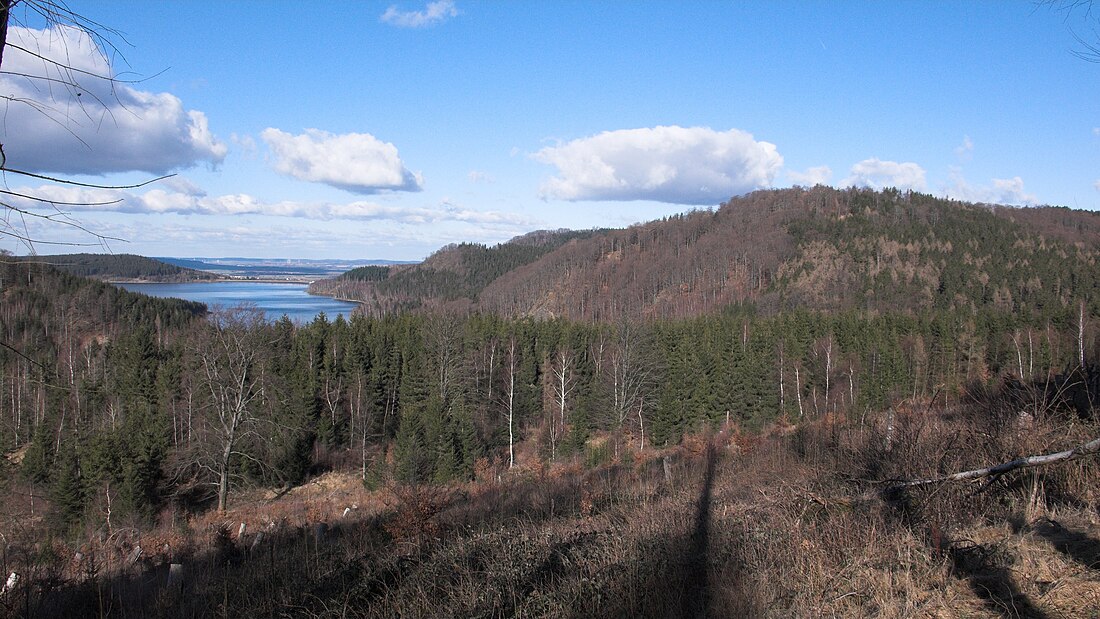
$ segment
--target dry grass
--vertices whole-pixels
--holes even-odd
[[[0,598],[0,611],[36,616],[573,617],[1097,617],[1100,611],[1100,467],[1095,458],[1017,474],[990,484],[929,487],[881,499],[875,480],[931,476],[1073,445],[1100,432],[1096,426],[1051,414],[1020,421],[975,406],[956,411],[916,404],[898,409],[890,441],[884,418],[851,422],[827,420],[752,438],[733,431],[687,439],[682,447],[587,471],[576,463],[550,468],[536,466],[462,487],[365,491],[353,475],[331,474],[278,497],[255,497],[224,516],[206,515],[179,527],[140,534],[130,544],[181,546],[171,559],[184,562],[189,572],[182,586],[166,587],[168,557],[158,557],[123,570],[41,569],[36,583]],[[246,523],[245,538],[236,538],[240,521]]]

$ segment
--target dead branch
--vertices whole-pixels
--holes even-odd
[[[906,488],[942,483],[974,480],[986,478],[997,478],[1014,470],[1042,466],[1070,460],[1100,452],[1100,437],[1072,449],[1049,454],[1028,456],[1019,458],[990,467],[960,472],[941,477],[925,479],[904,481],[896,481],[883,490],[881,494],[888,494]]]

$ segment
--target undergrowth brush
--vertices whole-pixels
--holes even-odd
[[[282,497],[227,516],[207,516],[184,527],[162,528],[135,536],[130,547],[163,548],[131,563],[105,541],[88,552],[57,542],[5,553],[4,571],[29,575],[0,598],[0,611],[13,616],[348,617],[865,617],[1096,617],[1100,610],[1100,463],[1092,457],[965,484],[934,484],[891,492],[891,480],[928,478],[1075,446],[1100,435],[1098,424],[1053,411],[1024,415],[1003,405],[910,403],[871,419],[824,419],[777,425],[762,436],[745,436],[734,429],[688,437],[680,447],[641,453],[591,469],[579,462],[542,466],[461,486],[388,487],[377,491],[340,489],[305,500]],[[183,577],[169,579],[170,563],[182,565]]]

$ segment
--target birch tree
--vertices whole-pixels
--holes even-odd
[[[552,383],[553,400],[550,415],[550,426],[551,460],[556,459],[556,446],[559,439],[564,436],[566,424],[566,412],[570,397],[575,387],[574,360],[572,352],[564,346],[557,350],[553,358],[550,368],[550,376]]]
[[[515,391],[516,375],[518,367],[516,335],[512,335],[509,339],[505,357],[504,378],[505,384],[502,399],[508,426],[509,469],[514,466],[515,420]]]
[[[611,375],[613,421],[616,431],[621,431],[629,419],[636,416],[639,422],[639,431],[643,431],[643,412],[645,397],[652,386],[654,373],[653,363],[647,349],[646,335],[637,325],[624,321],[616,330],[616,338],[610,350],[608,368]]]

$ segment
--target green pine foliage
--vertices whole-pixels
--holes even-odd
[[[38,256],[33,259],[37,262],[45,262],[73,275],[108,280],[113,279],[138,280],[164,282],[185,282],[217,279],[217,275],[169,264],[155,259],[129,254],[92,254],[82,253],[78,254]]]
[[[64,528],[79,523],[83,517],[86,507],[86,496],[87,490],[82,475],[79,457],[75,449],[66,449],[59,455],[54,478],[50,486],[50,495],[56,507],[54,514],[57,519],[59,527]]]
[[[477,300],[482,290],[498,278],[534,262],[548,253],[574,239],[586,238],[600,231],[559,230],[534,232],[491,247],[473,243],[449,245],[437,251],[420,264],[405,266],[367,266],[351,270],[333,279],[315,282],[309,287],[312,293],[357,300],[369,306],[375,314],[391,313],[461,301],[472,302]]]
[[[554,433],[556,457],[582,462],[622,456],[622,446],[676,444],[684,434],[727,422],[754,430],[776,421],[864,415],[899,403],[963,398],[969,389],[1020,380],[1051,396],[1050,407],[1071,405],[1055,399],[1071,378],[1095,370],[1077,368],[1080,302],[1084,300],[1085,352],[1095,359],[1100,309],[1092,216],[1053,210],[1034,212],[958,204],[912,193],[822,190],[766,192],[733,201],[714,212],[693,213],[625,231],[518,241],[497,248],[451,247],[419,268],[363,276],[375,287],[421,278],[447,299],[470,300],[459,313],[405,312],[294,324],[288,319],[255,325],[245,342],[253,356],[248,373],[259,395],[247,405],[249,422],[233,445],[231,487],[294,485],[329,467],[356,463],[367,483],[443,484],[472,479],[481,459],[506,463],[509,442],[504,387],[514,380],[514,440],[548,442],[554,355],[565,350],[572,371],[564,424]],[[0,263],[0,328],[5,346],[0,349],[0,442],[6,454],[23,448],[22,476],[51,497],[57,521],[64,526],[103,517],[108,496],[113,514],[147,522],[162,506],[211,489],[219,423],[202,355],[210,342],[202,306],[135,295],[42,265]],[[541,264],[568,252],[572,271],[592,274],[588,258],[601,265],[598,293],[557,278],[553,293],[577,303],[578,319],[563,318],[546,295],[535,312],[516,288],[514,312],[471,311],[519,269],[538,290]],[[759,255],[718,259],[732,233],[722,227],[771,221],[773,227],[757,230]],[[629,273],[633,259],[677,250],[693,257],[691,277],[672,261]],[[614,292],[627,279],[654,284],[627,304]],[[625,409],[615,401],[624,381],[636,386]],[[505,358],[515,341],[515,373],[510,376]],[[429,284],[429,268],[449,275]]]
[[[359,267],[343,273],[338,277],[342,279],[356,281],[377,282],[384,281],[389,277],[390,271],[390,266],[383,266],[370,265]]]

